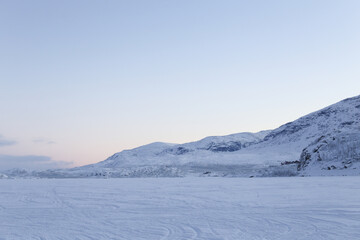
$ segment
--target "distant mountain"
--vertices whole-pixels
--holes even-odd
[[[206,165],[211,163],[216,164],[222,163],[226,159],[222,159],[228,155],[233,157],[235,154],[227,154],[237,152],[262,141],[269,131],[263,131],[258,133],[241,133],[224,136],[217,136],[207,137],[201,140],[189,143],[181,144],[160,143],[160,142],[150,144],[133,149],[120,152],[113,155],[104,161],[85,167],[104,168],[117,168],[139,166],[162,165],[182,165],[191,163],[194,164]]]
[[[273,176],[287,176],[302,175],[306,176],[325,175],[360,175],[360,96],[347,99],[283,125],[274,130],[263,131],[256,133],[240,133],[224,136],[207,137],[201,140],[184,144],[154,143],[117,153],[99,163],[66,170],[51,170],[40,172],[32,172],[30,176],[43,177],[171,177],[194,176],[228,176],[232,177]],[[6,171],[4,176],[10,177],[16,175]]]

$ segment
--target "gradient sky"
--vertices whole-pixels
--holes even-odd
[[[101,1],[78,0],[50,1],[3,0],[0,4],[0,169],[14,167],[39,168],[77,166],[100,161],[116,152],[156,141],[180,143],[197,140],[210,135],[223,135],[245,131],[257,131],[275,128],[306,114],[348,97],[360,95],[360,1],[337,0],[265,1],[217,1],[205,0],[159,1],[155,0]]]

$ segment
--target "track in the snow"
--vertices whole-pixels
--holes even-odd
[[[212,240],[219,239],[325,239],[360,239],[360,177],[332,177],[314,178],[264,178],[260,179],[228,178],[179,178],[117,179],[101,180],[97,179],[29,180],[0,180],[0,240],[33,239],[45,240],[60,239],[107,239],[140,239],[153,240],[200,239]]]

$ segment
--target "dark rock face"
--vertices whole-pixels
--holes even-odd
[[[317,116],[320,117],[330,117],[331,114],[336,114],[337,112],[337,111],[331,108],[327,108],[317,113]]]
[[[182,155],[186,153],[190,152],[190,150],[183,147],[178,147],[176,150],[175,154],[178,155]]]
[[[204,150],[214,152],[214,153],[219,152],[234,152],[240,150],[249,146],[256,143],[257,142],[249,142],[243,143],[239,141],[229,141],[227,142],[211,142],[204,146],[192,149],[189,149],[185,147],[181,146],[167,149],[158,154],[159,155],[170,154],[168,153],[175,155],[182,155],[198,150]]]
[[[355,123],[355,121],[350,121],[346,122],[342,122],[341,124],[342,128],[344,126],[351,125]]]
[[[193,151],[184,147],[178,147],[176,148],[171,148],[167,149],[161,153],[160,154],[168,153],[176,155],[182,155],[190,152]]]
[[[281,162],[281,165],[287,165],[298,164],[301,162],[297,160],[294,161],[287,161]]]
[[[299,170],[297,171],[303,170],[306,168],[313,159],[315,154],[319,162],[320,161],[322,160],[319,154],[318,153],[319,149],[324,146],[325,143],[326,145],[326,141],[322,142],[321,141],[323,140],[324,136],[323,136],[316,140],[314,144],[316,145],[315,148],[311,149],[311,145],[303,150],[301,153],[300,158],[297,169]]]
[[[320,161],[322,160],[319,154],[319,150],[325,145],[327,144],[327,141],[323,138],[325,138],[325,136],[321,136],[321,137],[304,149],[303,150],[300,156],[300,158],[297,169],[300,171],[300,170],[304,170],[315,157],[318,160],[316,161]]]
[[[298,166],[298,170],[304,170],[311,165],[316,166],[320,169],[325,170],[346,169],[352,166],[353,162],[360,162],[360,133],[341,133],[334,136],[322,136],[303,150],[300,157]]]
[[[231,141],[230,142],[218,143],[211,143],[207,149],[205,150],[209,150],[213,152],[232,152],[240,150],[243,146],[241,142],[237,142]]]

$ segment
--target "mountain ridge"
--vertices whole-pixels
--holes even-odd
[[[360,96],[348,98],[287,123],[273,130],[267,130],[256,133],[245,132],[232,134],[224,136],[209,136],[197,141],[180,144],[155,142],[132,149],[122,151],[114,154],[105,160],[98,163],[66,170],[50,170],[34,174],[40,177],[55,175],[70,177],[164,177],[199,176],[238,176],[242,177],[259,176],[287,176],[298,175],[302,176],[327,175],[360,175],[360,129]]]

